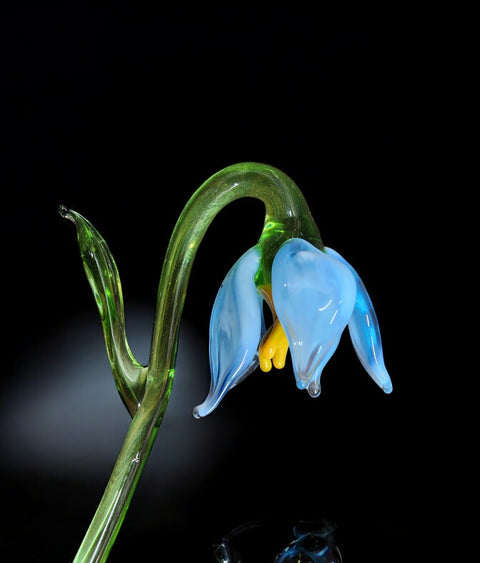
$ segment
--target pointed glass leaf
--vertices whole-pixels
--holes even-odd
[[[108,356],[117,388],[129,412],[133,416],[143,395],[145,376],[145,368],[139,364],[131,352],[126,338],[123,299],[121,283],[117,267],[112,255],[104,239],[91,223],[81,215],[74,211],[61,206],[59,210],[60,214],[74,223],[77,231],[77,237],[84,269],[95,298],[102,324]]]

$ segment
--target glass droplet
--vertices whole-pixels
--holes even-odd
[[[71,216],[70,211],[65,205],[61,204],[58,209],[58,211],[61,217],[67,219],[71,219]]]
[[[321,392],[321,386],[320,382],[316,379],[313,379],[308,386],[307,390],[310,397],[315,398],[319,396]]]

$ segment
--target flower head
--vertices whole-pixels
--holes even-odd
[[[329,248],[321,250],[302,238],[292,237],[281,244],[272,261],[270,286],[258,285],[256,281],[261,262],[261,248],[257,245],[243,255],[229,272],[220,289],[213,308],[210,326],[210,361],[212,376],[210,391],[205,401],[193,411],[196,417],[206,416],[215,408],[228,390],[239,383],[259,365],[263,371],[269,371],[272,366],[279,368],[284,366],[287,352],[290,350],[297,387],[306,390],[314,398],[321,392],[320,380],[323,369],[336,350],[342,334],[347,325],[354,348],[363,366],[378,385],[388,394],[392,389],[391,380],[385,367],[378,321],[370,298],[358,274],[340,254]],[[273,323],[269,330],[265,331],[262,299],[266,300],[272,311]]]

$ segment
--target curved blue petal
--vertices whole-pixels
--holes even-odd
[[[293,238],[284,243],[274,258],[272,270],[272,294],[276,312],[288,339],[297,385],[300,389],[308,388],[310,396],[318,396],[320,392],[320,377],[324,367],[334,352],[353,311],[357,291],[354,276],[344,264],[322,252],[303,239]]]
[[[258,364],[258,346],[265,328],[263,317],[262,298],[255,285],[254,279],[260,263],[260,250],[254,246],[238,260],[226,276],[218,292],[213,308],[210,323],[210,340],[209,349],[211,376],[210,390],[205,401],[194,409],[194,417],[199,418],[208,415],[216,408],[226,392],[236,385],[254,370]]]
[[[385,393],[390,393],[393,389],[390,377],[386,369],[383,356],[383,351],[379,325],[372,302],[366,289],[361,279],[355,270],[339,253],[334,250],[329,248],[325,248],[327,255],[337,259],[348,267],[354,276],[357,286],[357,296],[354,310],[351,318],[348,324],[351,338],[354,348],[360,361],[373,380],[383,389]]]

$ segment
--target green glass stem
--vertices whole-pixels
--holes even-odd
[[[105,491],[90,525],[75,558],[73,563],[101,563],[106,561],[122,524],[155,438],[159,425],[168,402],[172,385],[173,377],[167,376],[160,384],[156,381],[148,386],[143,400],[136,413],[129,428]]]
[[[138,481],[151,449],[168,402],[173,381],[180,324],[188,283],[194,259],[200,243],[214,217],[228,204],[242,197],[257,198],[264,203],[266,212],[264,228],[259,243],[264,248],[264,260],[273,261],[274,247],[285,234],[307,238],[322,249],[320,235],[301,192],[290,178],[275,168],[258,163],[242,163],[225,168],[207,180],[193,195],[185,207],[174,229],[166,254],[159,284],[149,361],[148,366],[141,369],[128,348],[125,334],[120,284],[110,283],[117,273],[113,260],[103,259],[90,264],[93,254],[90,245],[82,255],[87,275],[94,291],[104,327],[107,348],[119,391],[133,418],[101,501],[73,563],[102,563],[106,560],[121,526]],[[76,223],[80,243],[81,230],[86,224],[89,232],[92,226],[77,214],[62,208],[60,213]],[[101,296],[101,288],[106,285],[106,295],[117,294],[111,305],[112,311],[107,316],[104,308],[110,304]],[[102,269],[102,276],[91,272],[96,268]],[[269,252],[269,241],[277,241]],[[112,345],[112,340],[122,342],[118,345]],[[123,361],[115,360],[117,352]]]

